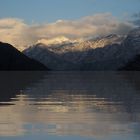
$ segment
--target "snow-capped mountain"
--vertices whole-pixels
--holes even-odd
[[[37,41],[37,44],[43,44],[47,46],[54,45],[65,44],[70,43],[74,43],[77,41],[75,40],[71,40],[63,36],[58,36],[60,37],[56,37],[51,39],[42,39]]]
[[[24,54],[25,54],[30,57],[36,59],[47,66],[51,69],[56,70],[115,70],[119,69],[125,65],[132,59],[137,55],[140,54],[140,28],[137,28],[129,33],[128,35],[116,35],[114,34],[102,37],[95,38],[86,40],[71,40],[67,38],[63,37],[59,37],[51,40],[50,41],[44,40],[41,41],[36,44],[25,50],[24,49]]]

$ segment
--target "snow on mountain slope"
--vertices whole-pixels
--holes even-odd
[[[140,47],[140,28],[135,28],[137,29],[132,30],[128,35],[125,41],[125,45],[130,46],[128,47],[133,47],[135,51],[140,51],[139,49]]]
[[[36,59],[52,69],[57,70],[76,70],[74,69],[81,70],[116,70],[123,66],[127,63],[133,58],[140,53],[140,28],[137,29],[132,31],[126,36],[116,35],[114,35],[114,34],[102,37],[95,38],[93,39],[78,41],[71,41],[70,39],[63,37],[58,39],[58,38],[53,39],[47,42],[40,42],[33,46],[25,50],[24,53],[25,54],[30,57]],[[51,51],[52,55],[50,57],[50,53]]]
[[[99,37],[101,38],[96,38],[88,40],[81,39],[77,40],[72,40],[62,36],[63,37],[59,37],[55,38],[49,40],[43,39],[39,41],[33,46],[30,47],[30,49],[33,48],[45,48],[55,53],[59,54],[68,53],[66,52],[86,51],[90,49],[102,48],[108,45],[116,44],[120,44],[124,39],[125,38],[124,36],[114,35],[108,35],[110,36]]]
[[[47,46],[52,45],[61,44],[65,43],[69,43],[73,42],[73,41],[63,36],[59,36],[61,37],[57,37],[52,39],[42,39],[37,41],[37,44],[41,43]]]

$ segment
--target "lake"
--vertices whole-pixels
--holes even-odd
[[[44,140],[48,139],[55,140],[126,140],[140,140],[140,72],[0,72],[0,121],[0,139],[5,140],[11,139],[16,140]]]

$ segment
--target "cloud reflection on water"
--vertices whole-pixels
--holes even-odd
[[[125,134],[140,135],[138,131],[140,127],[140,96],[139,91],[137,87],[139,84],[138,75],[136,79],[136,73],[117,73],[113,72],[109,73],[105,72],[51,72],[44,74],[37,74],[36,79],[27,81],[27,76],[24,80],[24,76],[13,79],[16,81],[26,81],[20,83],[19,89],[15,81],[15,88],[13,85],[11,91],[7,88],[8,89],[3,89],[3,93],[11,92],[11,94],[10,99],[5,100],[1,100],[0,113],[1,111],[0,120],[0,136],[17,136],[30,134],[63,135],[61,136],[68,135],[86,136],[89,137],[106,137],[110,135],[117,134],[115,135]],[[30,79],[36,76],[34,75],[32,77],[30,72]],[[23,72],[21,75],[25,75]]]

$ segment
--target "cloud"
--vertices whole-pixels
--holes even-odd
[[[140,12],[133,14],[132,18],[134,19],[132,21],[135,25],[140,26]]]
[[[31,38],[28,38],[28,30],[29,26],[26,24],[25,24],[23,20],[17,19],[8,18],[6,19],[1,19],[0,22],[0,41],[7,42],[16,46],[17,47],[21,47],[25,46],[29,43],[31,42]]]
[[[19,47],[30,46],[28,45],[33,44],[39,40],[45,38],[51,38],[59,36],[65,36],[69,38],[76,38],[74,39],[81,38],[85,38],[87,37],[103,35],[115,33],[118,34],[125,34],[131,30],[133,27],[134,29],[134,24],[126,21],[121,21],[109,13],[104,13],[100,14],[96,14],[91,16],[84,17],[80,19],[74,20],[59,20],[53,23],[35,24],[30,25],[26,24],[23,20],[19,19],[14,19],[10,18],[4,19],[0,19],[0,40],[6,42],[8,42]]]
[[[136,18],[140,18],[140,12],[133,14],[133,17]]]

